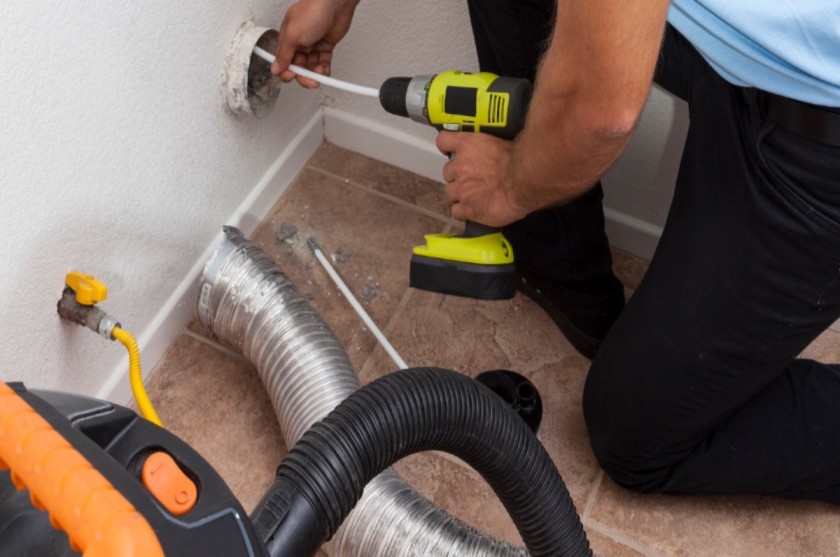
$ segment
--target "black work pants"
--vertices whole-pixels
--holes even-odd
[[[756,105],[755,92],[730,85],[716,74],[686,40],[671,28],[667,29],[656,77],[658,83],[688,103],[691,121],[671,209],[661,239],[646,276],[600,348],[586,381],[583,406],[592,446],[604,470],[619,483],[637,491],[720,494],[765,494],[840,503],[840,367],[796,357],[810,342],[840,316],[840,149],[800,138],[763,117]]]
[[[822,500],[840,504],[840,367],[797,358],[801,351],[840,316],[840,149],[798,137],[763,117],[756,105],[755,91],[736,87],[721,79],[685,39],[671,28],[667,30],[656,81],[689,104],[690,124],[672,205],[659,245],[644,280],[603,343],[588,376],[584,394],[584,410],[593,448],[604,469],[619,483],[640,491],[729,494],[771,494],[790,498]]]

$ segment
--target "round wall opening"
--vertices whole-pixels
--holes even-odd
[[[249,114],[259,118],[269,113],[275,104],[282,83],[278,77],[271,74],[269,63],[253,53],[254,47],[259,46],[269,52],[275,52],[277,35],[276,30],[256,26],[252,21],[247,21],[239,28],[232,41],[222,69],[222,91],[225,98],[225,105],[228,111],[234,114]]]

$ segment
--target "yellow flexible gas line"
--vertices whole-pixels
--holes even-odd
[[[111,333],[112,337],[125,346],[128,351],[129,357],[129,374],[131,387],[139,409],[144,418],[154,423],[159,426],[163,427],[162,423],[144,387],[143,382],[140,360],[140,351],[135,339],[130,333],[115,326]]]

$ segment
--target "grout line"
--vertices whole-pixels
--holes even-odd
[[[408,287],[394,311],[391,318],[386,324],[384,331],[386,333],[392,332],[396,325],[397,320],[400,318],[412,295],[414,289]]]
[[[403,207],[420,213],[426,216],[450,225],[451,218],[409,202],[402,199],[356,182],[346,177],[341,176],[317,167],[309,166],[308,168],[312,171],[340,181],[353,187],[387,200],[397,204]]]
[[[606,537],[639,553],[646,557],[663,557],[663,555],[652,548],[632,538],[626,534],[593,520],[584,520],[584,525],[586,528],[597,532]]]
[[[227,355],[247,364],[251,365],[249,361],[242,355],[204,336],[189,329],[185,329],[182,333],[206,345],[222,352]]]
[[[383,334],[387,337],[388,334],[393,331],[397,321],[411,297],[412,293],[412,288],[406,288],[406,290],[393,312],[391,317],[382,329]],[[373,364],[374,358],[378,350],[385,351],[378,342],[356,375],[360,378],[365,375]],[[412,363],[408,363],[410,368]]]
[[[589,518],[605,475],[604,470],[599,470],[586,501],[583,511],[580,516],[582,522],[589,528],[595,530],[604,535],[612,540],[629,547],[641,553],[647,557],[661,557],[658,553],[627,535],[604,525],[603,524]]]
[[[599,469],[599,471],[588,495],[581,518],[583,520],[587,519],[594,504],[604,476],[603,470]]]

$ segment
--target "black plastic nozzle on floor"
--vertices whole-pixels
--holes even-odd
[[[543,408],[540,394],[535,385],[525,377],[513,371],[507,370],[494,370],[483,372],[476,376],[475,380],[487,387],[506,402],[516,414],[520,416],[534,433],[538,433],[541,422]]]
[[[268,495],[256,509],[253,518],[260,535],[270,548],[272,556],[313,555],[321,544],[332,536],[360,498],[366,484],[389,465],[410,454],[430,450],[441,450],[459,457],[480,473],[501,500],[517,527],[530,554],[534,556],[592,555],[583,528],[567,490],[553,462],[526,424],[501,399],[472,379],[456,372],[437,368],[415,368],[390,374],[357,391],[306,433],[280,465],[277,478]],[[290,542],[297,549],[289,553],[280,542],[284,532],[297,537],[297,529],[313,537],[307,547]],[[289,520],[291,527],[284,527],[282,520]]]

